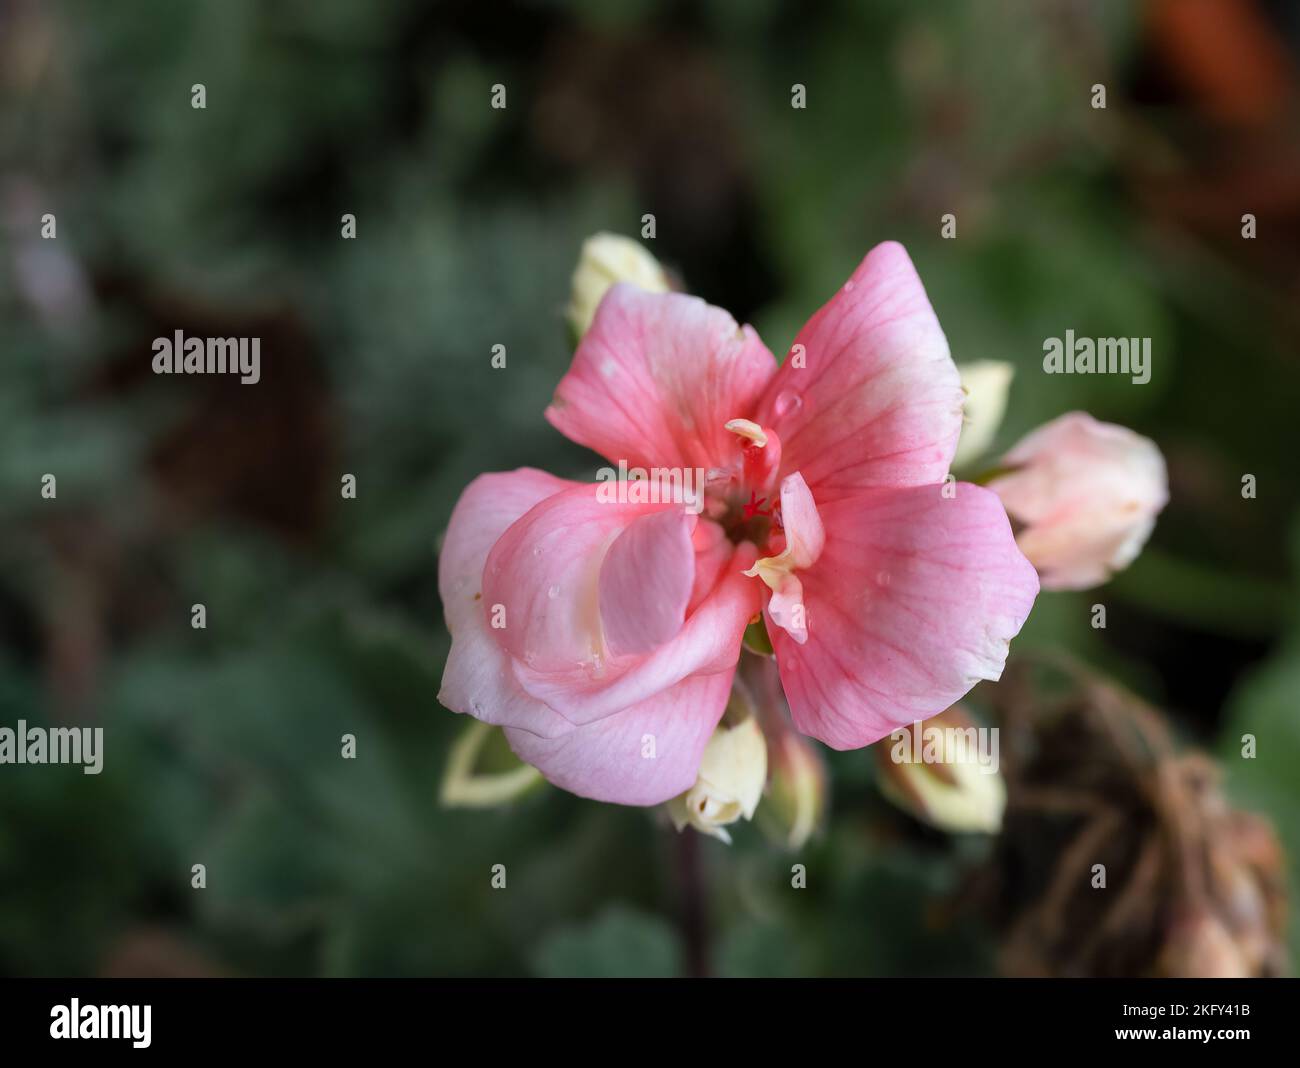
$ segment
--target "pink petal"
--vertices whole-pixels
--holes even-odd
[[[604,557],[599,576],[599,609],[608,648],[613,655],[647,652],[673,638],[682,627],[694,580],[694,551],[692,533],[697,517],[677,510],[658,512],[635,519],[615,540]]]
[[[818,505],[827,538],[818,563],[799,573],[807,615],[809,641],[801,645],[776,626],[768,627],[796,727],[839,750],[868,745],[904,724],[942,712],[981,680],[1000,676],[1010,641],[1026,619],[1038,589],[1037,575],[1015,545],[1008,519],[995,494],[962,482],[953,498],[943,498],[939,486],[874,491]]]
[[[961,427],[962,391],[945,337],[909,257],[900,244],[889,242],[874,247],[841,290],[808,321],[759,404],[756,421],[774,428],[784,446],[783,471],[800,471],[820,502],[862,489],[934,484],[945,479]]]
[[[620,283],[607,292],[547,410],[547,419],[569,438],[596,451],[615,463],[624,459],[631,467],[674,466],[708,469],[735,451],[734,438],[723,428],[728,419],[747,415],[775,369],[775,360],[750,327],[739,328],[731,316],[697,298],[679,294],[654,294]]]
[[[546,499],[510,526],[497,541],[488,556],[484,574],[484,603],[489,614],[500,605],[499,619],[505,624],[494,632],[502,646],[518,662],[543,673],[602,670],[611,655],[602,630],[599,591],[601,568],[610,547],[634,521],[661,511],[683,513],[680,506],[623,503],[602,498],[602,485],[574,485]],[[694,567],[688,554],[683,566]],[[688,589],[692,573],[685,576]]]
[[[483,601],[483,570],[490,549],[507,528],[539,502],[576,484],[528,468],[512,472],[486,474],[471,482],[454,508],[439,560],[439,590],[453,641],[438,697],[447,708],[496,724],[507,724],[550,736],[571,729],[570,723],[518,687],[508,657],[489,629]]]
[[[824,526],[812,494],[801,472],[796,472],[783,479],[780,492],[782,525],[786,542],[785,552],[789,554],[792,567],[800,569],[809,567],[819,558],[825,543]]]
[[[647,700],[692,675],[709,675],[733,670],[738,659],[743,630],[761,607],[760,584],[744,576],[743,570],[754,561],[753,545],[738,546],[711,593],[689,614],[677,636],[643,656],[615,658],[605,663],[576,665],[568,671],[546,670],[515,660],[515,676],[526,691],[575,724],[590,723]]]
[[[732,562],[734,548],[720,525],[706,519],[697,523],[692,538],[695,554],[695,580],[687,610],[688,614],[694,612],[713,590],[721,577],[723,569]]]
[[[811,493],[801,475],[797,472],[783,479],[781,490],[781,511],[784,547],[777,555],[760,559],[747,574],[760,576],[773,592],[767,606],[768,618],[802,644],[807,641],[807,623],[804,608],[802,586],[794,571],[809,568],[819,558],[825,543],[824,527]]]
[[[782,629],[801,645],[807,642],[807,616],[802,584],[794,574],[787,574],[781,580],[769,599],[766,609],[767,616],[773,625]]]
[[[600,801],[633,805],[657,805],[687,790],[694,784],[704,748],[722,715],[729,697],[733,671],[704,676],[692,676],[630,708],[577,728],[557,739],[544,739],[523,731],[507,730],[507,739],[518,756],[542,771],[549,781],[570,792]]]

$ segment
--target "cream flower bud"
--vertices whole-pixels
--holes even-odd
[[[944,831],[996,833],[1000,828],[1006,801],[1006,787],[998,769],[996,729],[979,728],[957,705],[939,715],[896,731],[875,746],[883,796],[921,820]]]
[[[767,775],[767,745],[756,718],[752,714],[734,726],[719,725],[706,745],[695,785],[668,803],[668,811],[679,832],[688,825],[730,844],[730,836],[725,828],[742,818],[751,819],[762,795]]]
[[[1021,550],[1039,572],[1044,590],[1085,589],[1099,584],[1134,561],[1154,527],[1156,516],[1168,500],[1166,466],[1156,444],[1124,427],[1099,422],[1084,412],[1070,412],[1035,430],[1014,447],[1000,463],[1011,472],[988,483],[1021,528],[1016,539]]]
[[[799,849],[806,843],[816,829],[825,811],[827,796],[826,770],[820,757],[803,737],[788,728],[770,740],[769,752],[771,779],[767,795],[759,812],[759,822],[765,831],[787,848]]]
[[[990,446],[1002,422],[1005,413],[1010,386],[1014,373],[1014,366],[1004,361],[982,360],[957,365],[965,397],[963,405],[963,421],[953,466],[960,467],[980,457]]]
[[[609,288],[617,282],[628,282],[650,292],[667,292],[670,288],[668,277],[656,259],[637,242],[629,238],[609,233],[598,233],[585,240],[572,281],[572,291],[567,317],[576,339],[580,339],[589,328],[598,306]]]

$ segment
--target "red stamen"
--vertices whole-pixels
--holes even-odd
[[[745,519],[750,519],[757,515],[768,517],[773,514],[773,509],[763,510],[761,506],[766,502],[767,498],[756,498],[756,493],[751,490],[750,500],[747,504],[743,505],[743,511]]]

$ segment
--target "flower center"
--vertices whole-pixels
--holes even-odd
[[[770,589],[766,610],[770,621],[800,643],[807,642],[809,630],[801,583],[796,573],[815,564],[824,547],[825,533],[816,504],[801,474],[795,472],[778,481],[781,453],[780,441],[774,432],[746,419],[733,419],[725,427],[741,439],[740,457],[728,467],[711,470],[705,480],[705,512],[719,525],[733,543],[749,542],[758,548],[759,557],[745,574],[759,579]]]
[[[780,495],[775,482],[780,458],[780,443],[774,432],[745,419],[733,419],[725,426],[740,438],[737,458],[726,467],[712,469],[707,473],[705,491],[705,513],[722,527],[730,541],[736,544],[749,541],[763,554],[783,532]]]

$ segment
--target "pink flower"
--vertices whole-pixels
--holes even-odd
[[[615,285],[605,297],[546,413],[558,430],[618,465],[706,471],[703,510],[666,503],[608,502],[598,486],[567,482],[532,469],[481,476],[468,487],[454,510],[440,563],[440,589],[453,642],[439,699],[451,709],[503,726],[515,752],[560,787],[599,800],[646,805],[662,802],[693,786],[704,748],[724,712],[745,626],[763,611],[796,728],[840,750],[866,746],[897,727],[945,710],[981,679],[996,678],[1038,591],[1037,575],[1015,545],[1007,517],[996,495],[972,484],[943,485],[960,430],[962,394],[944,335],[903,247],[889,242],[874,248],[840,291],[805,325],[781,368],[753,330],[697,298]]]
[[[1017,544],[1040,573],[1043,587],[1050,590],[1082,589],[1098,585],[1133,561],[1152,532],[1156,517],[1169,498],[1163,457],[1153,442],[1124,427],[1103,423],[1084,413],[1072,411],[1031,432],[1004,457],[999,466],[1013,468],[1012,472],[989,483],[1015,521],[1023,525]]]

